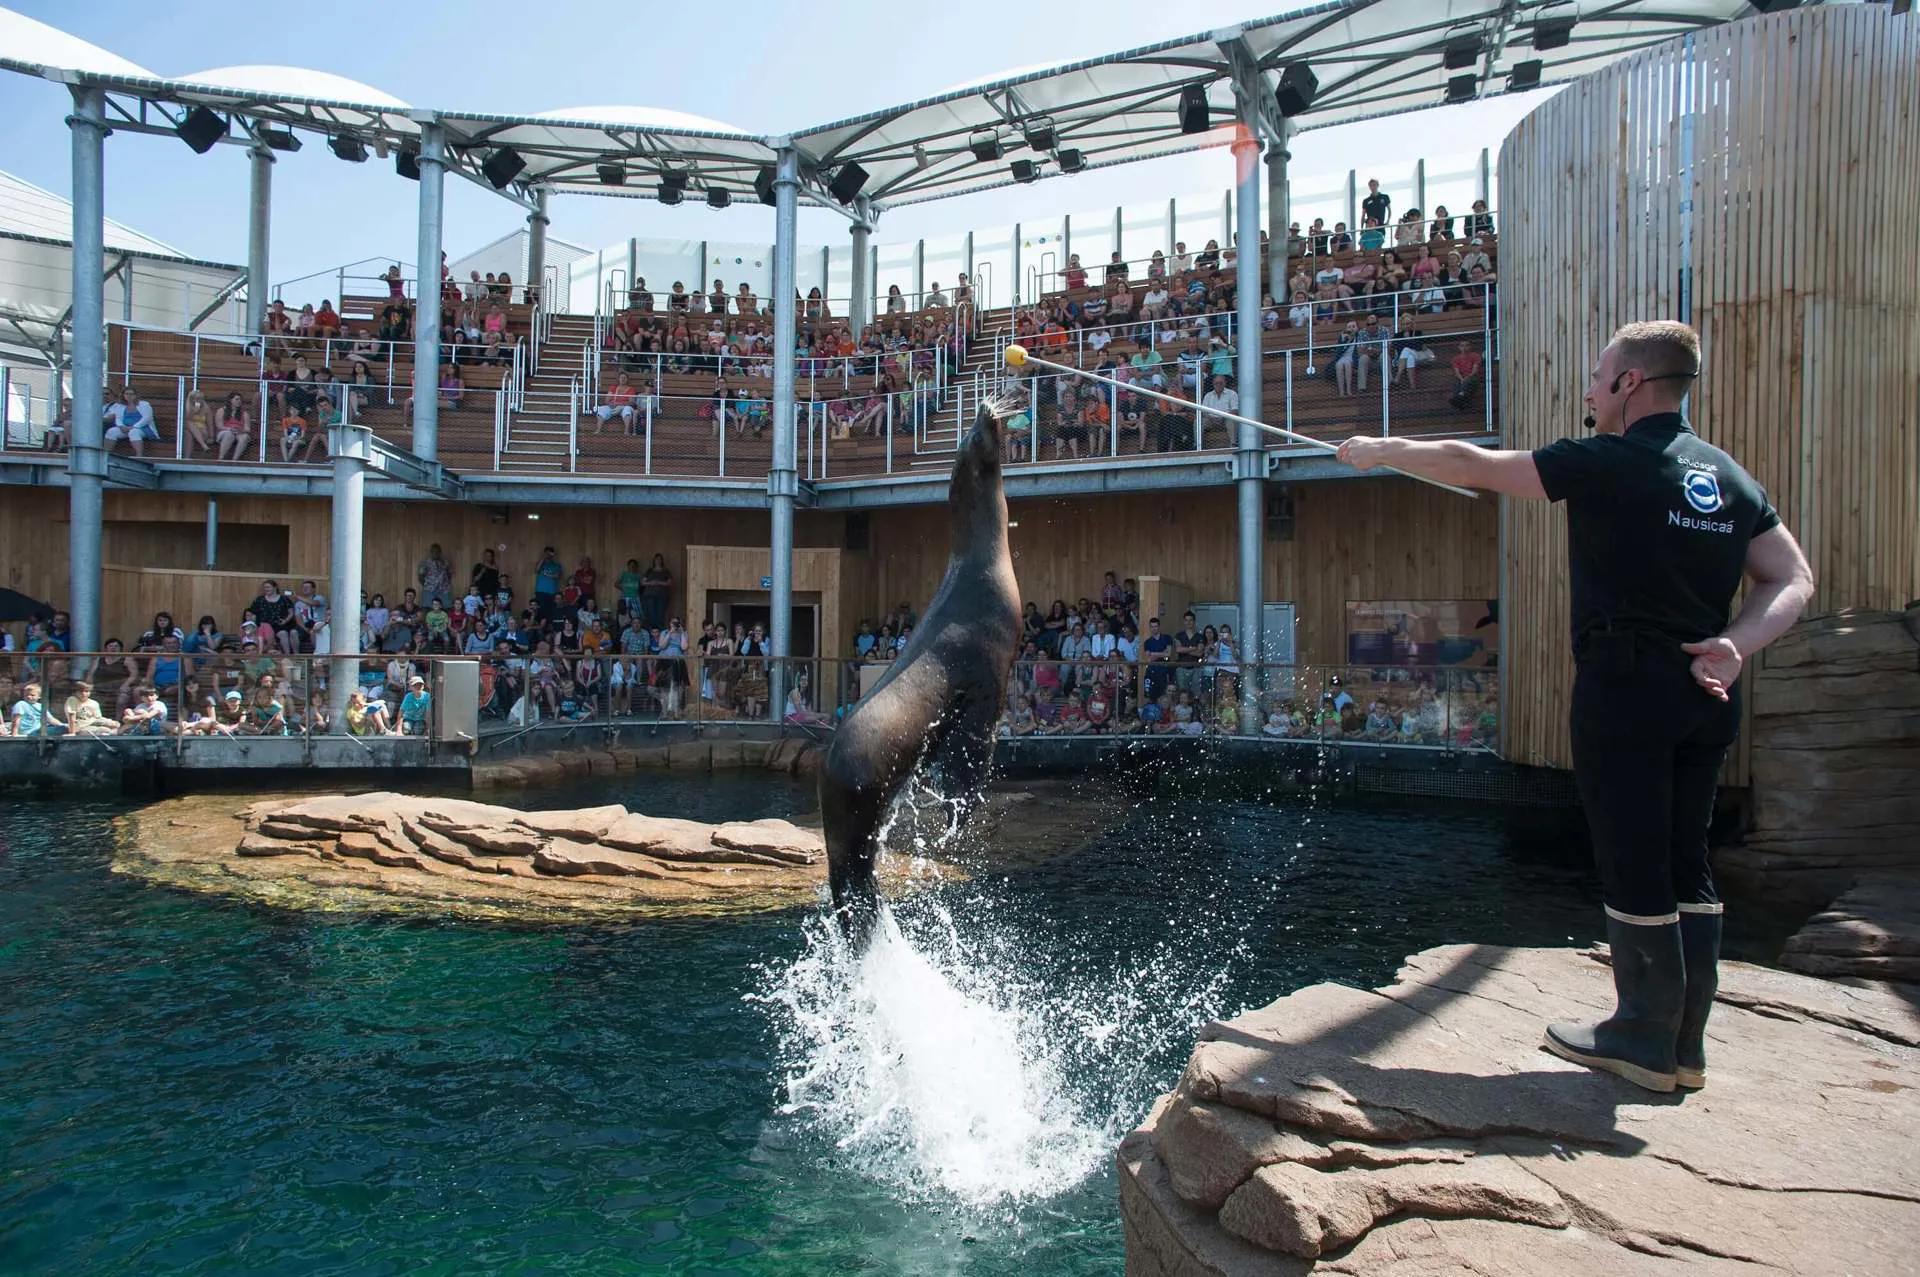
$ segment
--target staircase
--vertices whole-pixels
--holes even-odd
[[[949,381],[947,405],[930,417],[917,438],[913,467],[944,467],[951,464],[952,456],[972,424],[982,399],[992,395],[1000,388],[1006,371],[1000,358],[1013,321],[1008,311],[982,312],[979,329],[969,343],[968,353]]]
[[[569,441],[575,423],[571,419],[573,386],[582,369],[582,350],[593,340],[594,316],[555,314],[551,319],[548,337],[538,353],[538,371],[527,375],[521,407],[510,412],[500,459],[500,470],[525,473],[564,473],[572,468]]]

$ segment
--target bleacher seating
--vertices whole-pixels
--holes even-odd
[[[632,371],[635,384],[653,384],[661,399],[649,440],[611,420],[596,434],[589,416],[577,428],[575,470],[587,474],[749,478],[764,476],[772,460],[771,430],[757,436],[729,419],[723,450],[710,405],[712,369],[655,375],[643,355]],[[259,417],[260,362],[249,339],[195,336],[111,325],[107,350],[110,387],[119,388],[131,366],[131,383],[154,407],[163,439],[147,448],[149,458],[170,459],[175,455],[180,378],[218,404],[230,389],[241,389]],[[1377,379],[1365,395],[1339,396],[1327,352],[1347,316],[1296,330],[1286,321],[1287,298],[1280,298],[1281,325],[1263,333],[1267,419],[1327,440],[1379,429],[1382,410]],[[1474,434],[1486,428],[1484,407],[1455,408],[1448,402],[1454,382],[1447,364],[1456,338],[1469,339],[1478,350],[1491,315],[1471,307],[1416,316],[1418,331],[1434,348],[1436,360],[1421,369],[1418,388],[1394,387],[1387,410],[1394,434]],[[906,396],[896,403],[890,467],[897,472],[938,464],[978,398],[971,386],[998,382],[997,353],[1015,330],[1015,317],[1005,307],[981,312],[936,418],[935,437],[918,456]],[[462,362],[467,394],[462,409],[440,413],[439,457],[457,470],[486,471],[494,468],[494,393],[509,375],[506,368]],[[833,439],[824,425],[809,438],[804,432],[797,447],[802,472],[836,479],[888,472],[889,440],[858,429],[851,438]],[[411,393],[413,345],[397,342],[361,419],[382,438],[404,449],[412,445],[404,408]],[[330,364],[343,381],[353,333],[371,326],[385,296],[350,296],[340,299],[348,337],[329,344],[293,340],[284,353],[305,349],[316,371]],[[562,346],[540,369],[550,413],[564,423],[568,378],[576,369],[584,321],[565,339],[558,316],[549,344]],[[830,375],[799,378],[798,398],[819,401],[821,422],[833,400],[870,398],[867,378],[844,379],[836,361]],[[1102,358],[1070,332],[1047,357],[1092,368]],[[1052,394],[1040,394],[1041,460],[1054,460]],[[510,338],[530,342],[534,317],[530,305],[506,307]],[[1105,288],[1047,291],[1025,310],[1082,299]],[[1350,266],[1355,253],[1291,259],[1290,267]],[[1206,450],[1231,448],[1231,432],[1209,421],[1201,439]],[[1140,346],[1130,334],[1115,336],[1105,353],[1124,363]],[[602,394],[622,368],[614,351],[599,352]],[[883,317],[884,323],[951,320],[951,309]],[[1142,443],[1132,430],[1120,431],[1118,455],[1140,455]],[[1281,356],[1292,351],[1291,416],[1287,417]],[[267,460],[279,465],[278,422],[267,420]],[[1437,257],[1469,245],[1459,240],[1427,245]],[[1150,280],[1131,281],[1136,317]],[[1089,441],[1091,455],[1109,456],[1110,435]],[[1158,347],[1171,367],[1185,345],[1183,341]],[[771,380],[754,376],[745,383],[761,396],[770,395]],[[1318,376],[1306,375],[1310,341]],[[1489,359],[1485,375],[1497,379],[1497,361]],[[1498,243],[1488,236],[1483,250],[1493,257]]]

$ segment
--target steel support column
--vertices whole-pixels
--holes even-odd
[[[104,140],[106,135],[104,91],[93,88],[74,88],[74,112],[67,117],[72,142],[72,255],[71,259],[73,410],[69,463],[70,501],[69,542],[70,579],[67,603],[71,623],[72,651],[98,651],[100,634],[103,492],[107,458],[103,445],[104,388],[106,372],[104,321]]]
[[[329,690],[330,722],[335,733],[345,733],[347,699],[358,683],[362,583],[365,477],[370,451],[370,432],[363,426],[337,424],[330,428],[329,446],[332,453],[332,486],[329,588]]]
[[[796,431],[795,355],[797,328],[795,281],[797,246],[797,197],[800,184],[797,153],[789,146],[779,149],[775,185],[776,232],[773,263],[774,320],[773,427],[772,463],[768,483],[771,510],[770,629],[772,664],[769,689],[771,713],[777,721],[785,712],[786,683],[784,659],[792,653],[793,515],[798,489]]]
[[[866,201],[860,200],[856,204],[863,216],[850,224],[851,250],[851,275],[849,313],[851,332],[857,342],[863,329],[873,321],[873,290],[870,272],[870,259],[872,226],[868,218]]]
[[[926,284],[925,267],[925,244],[924,237],[916,240],[913,259],[913,289],[915,310],[925,309]]]
[[[419,186],[417,281],[414,323],[413,418],[411,452],[428,460],[437,460],[438,406],[442,277],[440,272],[444,204],[445,140],[444,127],[436,122],[421,124],[418,158]]]
[[[1265,181],[1260,170],[1260,144],[1250,129],[1232,148],[1239,180],[1237,207],[1239,247],[1236,257],[1236,346],[1240,415],[1264,421],[1262,398],[1261,262],[1257,248],[1261,224],[1261,189]],[[1238,522],[1238,599],[1241,624],[1239,657],[1251,666],[1262,660],[1262,621],[1265,451],[1261,432],[1246,424],[1238,428],[1235,468]],[[1242,679],[1242,730],[1253,725],[1246,716],[1257,703],[1256,678]]]
[[[1011,244],[1012,276],[1013,280],[1010,294],[1012,305],[1031,304],[1031,300],[1023,296],[1021,226],[1016,222],[1012,227]]]
[[[1286,286],[1289,272],[1288,247],[1290,220],[1290,196],[1288,166],[1291,153],[1283,146],[1270,145],[1267,153],[1268,247],[1266,269],[1266,292],[1274,298],[1277,305],[1283,308],[1291,302]]]
[[[218,504],[217,497],[209,495],[207,500],[205,550],[205,568],[210,571],[216,569],[218,542]]]
[[[1424,157],[1416,159],[1413,177],[1413,207],[1419,209],[1423,217],[1431,221],[1431,211],[1426,200],[1426,166]],[[1426,238],[1423,231],[1422,239]]]
[[[261,334],[269,302],[271,186],[275,159],[271,149],[257,144],[249,149],[250,168],[246,330],[249,335]],[[336,305],[343,305],[343,299],[336,299]]]
[[[549,191],[544,187],[538,187],[533,191],[534,207],[527,217],[528,233],[528,248],[525,280],[528,286],[539,290],[538,294],[541,304],[549,310],[553,309],[553,299],[548,297],[544,281],[547,230],[550,220],[548,213]]]

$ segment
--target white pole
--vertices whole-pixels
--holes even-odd
[[[1196,412],[1210,415],[1238,424],[1250,426],[1306,446],[1329,452],[1337,452],[1337,445],[1283,428],[1224,411],[1195,404]],[[1082,377],[1104,384],[1119,385],[1113,379],[1042,359],[1027,353],[1024,362],[1063,373]],[[1405,476],[1466,496],[1475,497],[1480,495],[1472,490],[1416,475]],[[1185,407],[1187,402],[1158,391],[1136,386],[1132,388],[1136,393]],[[1392,473],[1404,473],[1393,469]]]

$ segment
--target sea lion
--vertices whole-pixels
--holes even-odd
[[[875,916],[878,834],[894,799],[924,758],[933,764],[942,791],[965,810],[977,798],[988,772],[1009,670],[1019,647],[1021,615],[1008,538],[1008,512],[1002,479],[1002,416],[995,406],[984,401],[952,469],[948,500],[952,546],[944,579],[907,647],[868,694],[857,703],[832,738],[818,779],[834,913],[854,947],[863,948]]]

